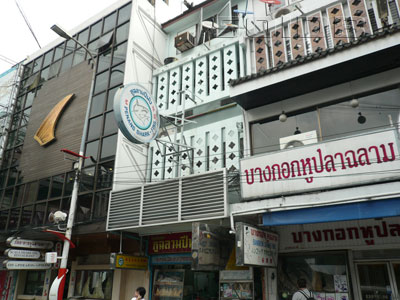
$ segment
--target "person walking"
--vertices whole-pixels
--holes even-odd
[[[135,292],[135,296],[130,300],[145,300],[144,295],[145,297],[146,291],[144,287],[138,287]]]
[[[315,300],[312,294],[312,292],[307,289],[306,285],[306,281],[304,278],[300,278],[297,282],[297,287],[298,285],[299,290],[294,293],[292,297],[292,300]]]

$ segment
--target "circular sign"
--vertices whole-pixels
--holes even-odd
[[[120,88],[115,95],[114,100],[114,114],[119,128],[126,138],[135,143],[149,143],[157,137],[160,124],[158,110],[156,104],[151,95],[145,88],[138,84],[132,83]]]

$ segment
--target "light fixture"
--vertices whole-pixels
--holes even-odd
[[[299,127],[296,127],[296,131],[295,129],[294,135],[301,134],[301,130],[300,132]]]
[[[359,106],[359,101],[357,99],[353,98],[350,102],[351,107],[356,108]]]
[[[68,40],[71,39],[71,36],[64,30],[59,26],[55,24],[52,27],[51,25],[51,30],[52,30],[60,36]]]
[[[279,121],[281,122],[285,122],[287,120],[287,116],[283,110],[279,117]]]
[[[359,116],[357,120],[359,124],[364,124],[366,121],[366,117],[361,114],[361,112],[357,113],[359,114]]]

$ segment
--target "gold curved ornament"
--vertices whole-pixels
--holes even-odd
[[[39,128],[36,132],[34,138],[41,146],[45,146],[56,138],[55,135],[55,129],[58,121],[63,111],[66,106],[73,98],[75,94],[69,94],[62,99],[49,113],[41,124]]]

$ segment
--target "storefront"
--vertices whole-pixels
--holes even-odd
[[[398,247],[400,240],[400,217],[383,218],[311,224],[289,225],[275,227],[280,237],[280,248],[277,273],[278,277],[278,299],[291,299],[291,295],[297,290],[296,283],[299,278],[306,279],[308,287],[313,290],[317,299],[323,300],[372,299],[376,300],[391,299],[398,299],[400,284],[400,254]]]

